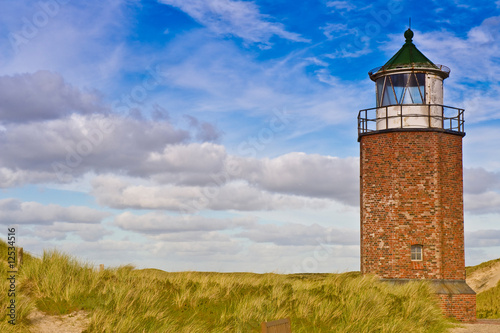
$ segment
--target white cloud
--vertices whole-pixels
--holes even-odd
[[[152,245],[151,252],[157,257],[176,262],[176,268],[203,270],[207,267],[215,267],[222,271],[249,270],[242,267],[252,265],[254,271],[306,272],[329,271],[328,265],[335,261],[344,262],[341,267],[348,261],[351,267],[353,259],[346,260],[345,256],[356,258],[359,252],[359,232],[355,230],[326,227],[317,224],[307,225],[299,223],[286,223],[279,225],[257,223],[254,217],[218,218],[209,218],[201,216],[174,216],[156,212],[138,215],[127,212],[116,217],[114,224],[125,230],[138,232],[147,236]],[[257,259],[258,265],[253,264]],[[341,255],[345,259],[338,259]]]
[[[319,28],[324,31],[323,32],[325,36],[326,36],[328,40],[333,40],[333,39],[349,35],[355,32],[353,29],[349,29],[347,25],[348,24],[336,23],[326,23],[328,24],[324,27]]]
[[[190,233],[194,232],[203,234],[207,232],[247,227],[254,225],[255,223],[254,219],[248,218],[223,219],[209,218],[198,216],[187,216],[169,215],[159,212],[153,212],[142,215],[136,215],[129,212],[125,212],[115,217],[114,222],[115,225],[125,230],[134,231],[155,236],[166,234],[177,234],[177,238],[179,233]]]
[[[500,213],[500,173],[486,170],[480,166],[475,168],[464,168],[464,207],[466,211],[475,214],[479,214]]]
[[[290,133],[303,135],[305,131],[312,132],[332,124],[344,123],[352,124],[352,110],[367,107],[366,100],[371,100],[373,93],[372,85],[344,80],[330,74],[330,70],[310,72],[313,67],[324,67],[326,63],[316,62],[313,66],[308,50],[299,50],[279,59],[264,62],[244,54],[241,49],[232,43],[208,38],[205,34],[197,30],[182,35],[172,41],[166,50],[162,67],[168,74],[165,84],[168,88],[156,97],[170,110],[181,110],[189,114],[207,114],[216,119],[224,119],[226,113],[235,114],[241,112],[248,116],[248,124],[240,128],[240,132],[247,133],[257,121],[264,122],[272,117],[271,112],[276,109],[282,110],[286,109],[289,114],[289,121],[279,136],[282,137]],[[241,124],[226,125],[225,129],[231,135],[239,134],[231,129]]]
[[[165,258],[183,261],[187,264],[189,270],[208,270],[204,267],[213,267],[214,263],[219,262],[220,267],[224,261],[224,258],[230,258],[231,261],[235,260],[244,248],[241,243],[228,239],[214,239],[204,236],[204,239],[198,238],[194,240],[173,242],[165,242],[161,241],[156,243],[152,252],[156,255]],[[208,260],[211,264],[207,265]]]
[[[344,1],[328,1],[326,5],[330,8],[334,8],[335,10],[342,11],[350,11],[356,8],[356,7],[352,2]]]
[[[285,27],[280,22],[271,22],[268,16],[260,13],[259,9],[255,3],[251,1],[221,0],[159,0],[159,2],[176,7],[185,12],[198,22],[217,34],[222,35],[234,35],[252,43],[262,43],[267,44],[273,35],[286,39],[299,42],[309,42],[298,34],[286,31]]]
[[[495,213],[500,213],[500,193],[492,191],[489,191],[478,194],[472,194],[464,193],[464,206],[466,210],[472,213],[478,214]]]
[[[57,222],[80,223],[87,223],[91,224],[100,223],[102,220],[110,215],[109,213],[93,209],[83,206],[76,206],[64,207],[54,204],[45,205],[35,202],[23,202],[17,199],[0,199],[0,223],[5,224],[22,224],[45,225],[51,225]]]
[[[84,241],[93,242],[97,241],[103,238],[104,236],[112,234],[112,232],[105,229],[102,225],[98,224],[75,223],[61,222],[55,222],[51,225],[36,226],[33,235],[44,240],[65,240],[69,235],[74,234],[78,236]],[[30,234],[25,232],[28,236]]]
[[[227,183],[220,186],[209,186],[205,187],[191,186],[157,185],[133,185],[113,176],[101,176],[94,179],[92,193],[96,198],[99,204],[115,208],[128,209],[160,209],[176,211],[188,214],[204,210],[237,210],[242,211],[265,210],[272,210],[288,208],[310,208],[314,209],[325,207],[329,200],[322,199],[314,199],[292,195],[277,194],[258,189],[240,181]]]
[[[152,154],[136,171],[146,178],[151,175],[151,181],[137,182],[132,179],[127,181],[116,176],[111,175],[96,177],[92,183],[93,188],[92,193],[102,205],[116,208],[161,209],[190,213],[202,210],[273,210],[285,208],[309,208],[316,209],[324,207],[332,200],[356,207],[359,203],[358,184],[359,163],[357,158],[340,158],[300,153],[291,153],[271,159],[244,158],[228,155],[222,146],[210,143],[168,146],[162,153]]]
[[[160,173],[191,174],[195,177],[197,173],[204,174],[217,173],[221,171],[226,157],[226,152],[223,146],[205,142],[206,143],[193,143],[182,145],[167,145],[162,152],[151,152],[144,163],[143,169],[150,174]],[[171,182],[176,182],[173,178]]]
[[[48,181],[58,181],[57,176],[53,171],[43,171],[25,170],[21,170],[14,168],[10,168],[0,167],[0,188],[7,188],[25,185],[26,184],[40,183]]]
[[[465,193],[475,194],[479,194],[487,191],[496,189],[500,189],[500,173],[488,171],[483,168],[464,168],[464,189]]]
[[[2,67],[5,73],[12,73],[33,72],[41,69],[45,69],[62,73],[74,83],[94,87],[98,84],[107,85],[116,79],[118,73],[130,57],[129,51],[124,45],[123,39],[129,34],[132,25],[130,17],[130,9],[135,6],[134,1],[111,0],[103,2],[89,1],[83,6],[74,2],[63,1],[19,2],[14,2],[4,7],[0,14],[0,19],[4,24],[5,38],[0,39],[0,46],[7,54],[6,60]],[[46,9],[48,5],[55,5],[59,8]],[[137,66],[137,59],[133,60]]]
[[[0,76],[0,99],[2,102],[0,106],[0,116],[1,122],[27,122],[59,118],[76,112],[86,114],[95,113],[104,110],[100,105],[100,100],[99,96],[93,93],[83,92],[67,83],[59,74],[47,71],[38,71],[32,74],[20,74],[12,76]]]
[[[5,131],[0,134],[1,139],[0,148],[3,153],[0,157],[0,182],[0,188],[19,184],[23,181],[72,181],[73,177],[77,178],[88,172],[124,171],[133,174],[140,174],[144,172],[143,167],[150,154],[163,150],[167,144],[178,143],[189,138],[189,132],[174,128],[168,121],[154,121],[142,120],[114,115],[102,116],[96,116],[72,114],[68,117],[48,121],[7,125]]]
[[[276,225],[268,224],[266,225],[260,225],[241,232],[237,236],[247,238],[258,243],[273,243],[277,245],[287,246],[324,245],[352,245],[359,244],[359,230],[346,230],[324,227],[317,224],[308,225],[300,224],[292,224]]]
[[[500,246],[500,230],[496,229],[490,230],[480,230],[468,232],[465,233],[465,243],[467,247],[475,248],[488,247],[493,247]]]
[[[259,161],[246,160],[244,164],[242,178],[247,179],[251,184],[255,184],[264,189],[274,192],[315,197],[333,199],[353,206],[358,204],[359,196],[359,158],[343,158],[293,152],[271,159],[267,158]]]

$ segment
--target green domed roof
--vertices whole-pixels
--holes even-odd
[[[413,32],[411,29],[405,30],[404,36],[406,40],[405,44],[402,47],[382,68],[384,70],[399,68],[413,67],[438,69],[438,67],[422,53],[420,52],[412,42]]]

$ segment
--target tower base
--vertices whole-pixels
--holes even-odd
[[[464,280],[427,280],[438,298],[440,307],[444,315],[448,317],[453,318],[461,322],[472,322],[476,321],[476,293],[468,286]],[[422,280],[402,279],[382,279],[382,281],[391,283],[392,284],[400,284],[412,281],[420,281]]]

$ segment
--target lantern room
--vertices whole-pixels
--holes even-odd
[[[416,48],[412,41],[414,33],[409,29],[404,32],[405,43],[397,53],[384,65],[371,70],[369,74],[371,80],[375,82],[376,92],[376,107],[360,111],[358,122],[360,135],[375,131],[394,129],[403,129],[422,128],[447,130],[463,132],[463,110],[443,105],[443,80],[449,76],[450,70],[447,66],[435,64]]]

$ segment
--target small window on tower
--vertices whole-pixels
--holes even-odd
[[[423,246],[421,245],[412,245],[411,248],[411,260],[414,261],[422,261],[423,251]]]

